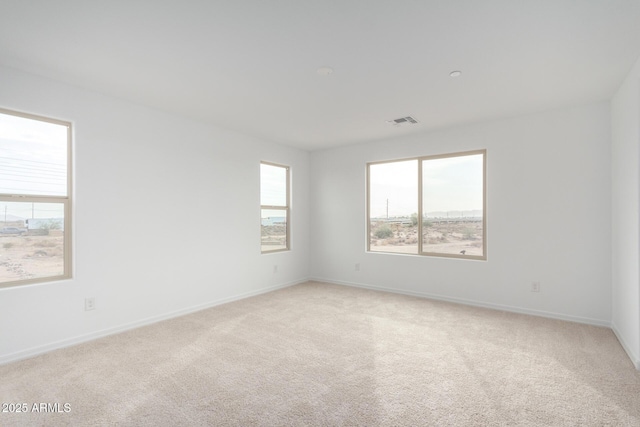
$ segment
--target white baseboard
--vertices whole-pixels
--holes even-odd
[[[352,282],[338,281],[325,278],[311,277],[313,278],[298,280],[228,297],[157,316],[151,317],[126,324],[46,344],[6,355],[0,356],[0,365],[6,364],[29,358],[52,351],[72,346],[129,330],[189,314],[216,306],[285,288],[306,282],[310,280],[319,282],[367,289],[419,297],[511,312],[569,321],[599,326],[610,327],[614,333],[636,368],[640,371],[640,357],[634,353],[626,343],[616,327],[611,322],[556,313],[534,310],[457,298],[453,298],[435,294],[420,292],[407,291]]]
[[[612,322],[611,327],[612,330],[616,336],[621,345],[631,360],[634,365],[636,369],[640,371],[640,358],[631,348],[626,342],[619,330],[614,322]]]
[[[568,315],[564,314],[534,310],[518,307],[501,305],[458,298],[453,298],[435,294],[400,290],[396,289],[370,285],[352,282],[338,281],[325,278],[313,277],[308,280],[326,283],[367,289],[432,299],[437,300],[504,311],[562,320],[585,324],[610,328],[613,332],[630,359],[635,368],[640,371],[640,357],[632,351],[625,341],[614,323],[609,321]]]
[[[251,297],[307,282],[309,279],[304,279],[287,283],[277,285],[216,300],[168,313],[143,319],[129,323],[58,341],[1,356],[0,357],[0,365],[6,364],[29,358],[52,351],[76,345],[93,340],[162,321],[182,316],[227,303]]]
[[[429,293],[408,291],[365,284],[352,282],[338,281],[325,278],[313,277],[308,280],[332,284],[355,287],[412,296],[467,305],[492,309],[561,320],[591,325],[610,328],[613,332],[633,364],[636,369],[640,371],[640,355],[636,354],[626,342],[614,323],[609,321],[582,317],[563,314],[503,305],[450,297]]]
[[[359,283],[340,281],[324,278],[312,277],[309,280],[332,284],[362,288],[419,297],[448,302],[503,311],[555,319],[610,328],[611,324],[610,321],[605,320],[588,318],[544,311],[490,303],[485,302],[445,296],[431,293],[408,291],[393,288],[389,288]]]

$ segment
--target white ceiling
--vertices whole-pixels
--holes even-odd
[[[640,54],[640,0],[166,0],[0,0],[0,64],[13,67],[280,143],[311,150],[431,130],[442,127],[609,99]],[[396,128],[386,121],[410,114],[421,123]],[[323,77],[315,71],[322,66],[331,66],[335,72]],[[449,72],[461,69],[462,77],[450,78]]]

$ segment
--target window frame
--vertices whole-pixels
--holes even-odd
[[[267,254],[281,252],[290,251],[291,247],[290,241],[291,207],[290,209],[291,201],[290,197],[291,177],[290,166],[266,161],[260,161],[260,166],[264,165],[282,168],[286,171],[286,197],[286,205],[262,205],[262,176],[260,176],[260,226],[262,229],[262,210],[273,210],[284,211],[286,216],[285,231],[286,234],[285,239],[285,248],[274,249],[270,250],[263,250],[262,243],[262,231],[260,234],[260,246],[261,254]]]
[[[380,161],[370,162],[366,163],[366,250],[368,253],[435,257],[487,261],[487,255],[487,149],[479,149],[468,151],[422,156]],[[483,213],[482,220],[482,255],[473,255],[451,254],[436,252],[428,252],[424,250],[423,237],[423,164],[424,161],[448,158],[470,156],[472,155],[482,155],[482,209]],[[418,172],[417,176],[418,182],[417,190],[418,218],[417,226],[418,234],[418,242],[417,253],[401,253],[389,251],[371,251],[371,166],[406,161],[410,161],[414,159],[417,163]]]
[[[4,202],[25,203],[57,203],[63,205],[64,217],[64,222],[63,239],[64,243],[63,254],[63,274],[54,276],[50,276],[4,282],[0,282],[0,288],[4,288],[57,281],[70,279],[73,277],[72,270],[73,265],[72,254],[72,192],[73,188],[72,163],[73,158],[72,153],[72,136],[73,128],[71,122],[60,120],[38,115],[2,108],[0,106],[0,114],[8,115],[64,126],[67,130],[66,153],[67,158],[66,177],[66,196],[42,195],[24,195],[17,193],[0,193],[0,201]]]

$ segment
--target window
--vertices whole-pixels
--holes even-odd
[[[290,246],[290,234],[289,230],[290,216],[289,199],[290,201],[289,190],[290,186],[289,167],[263,162],[261,162],[260,177],[261,203],[261,249],[262,253],[288,250]]]
[[[467,152],[367,164],[368,234],[367,248],[371,252],[384,252],[477,259],[486,259],[486,211],[485,190],[486,150]]]
[[[0,109],[0,287],[71,278],[71,209],[70,205],[71,183],[71,123]]]

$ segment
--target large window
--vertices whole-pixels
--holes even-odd
[[[289,250],[290,235],[289,228],[290,219],[289,198],[290,179],[289,174],[289,167],[263,162],[262,161],[260,172],[261,208],[261,249],[262,253],[269,252]]]
[[[9,286],[69,278],[71,274],[71,208],[70,204],[71,184],[71,123],[0,109],[0,286]]]
[[[486,259],[486,223],[485,178],[486,150],[467,152],[367,164],[368,202],[368,250],[372,252],[385,252],[478,259]]]

